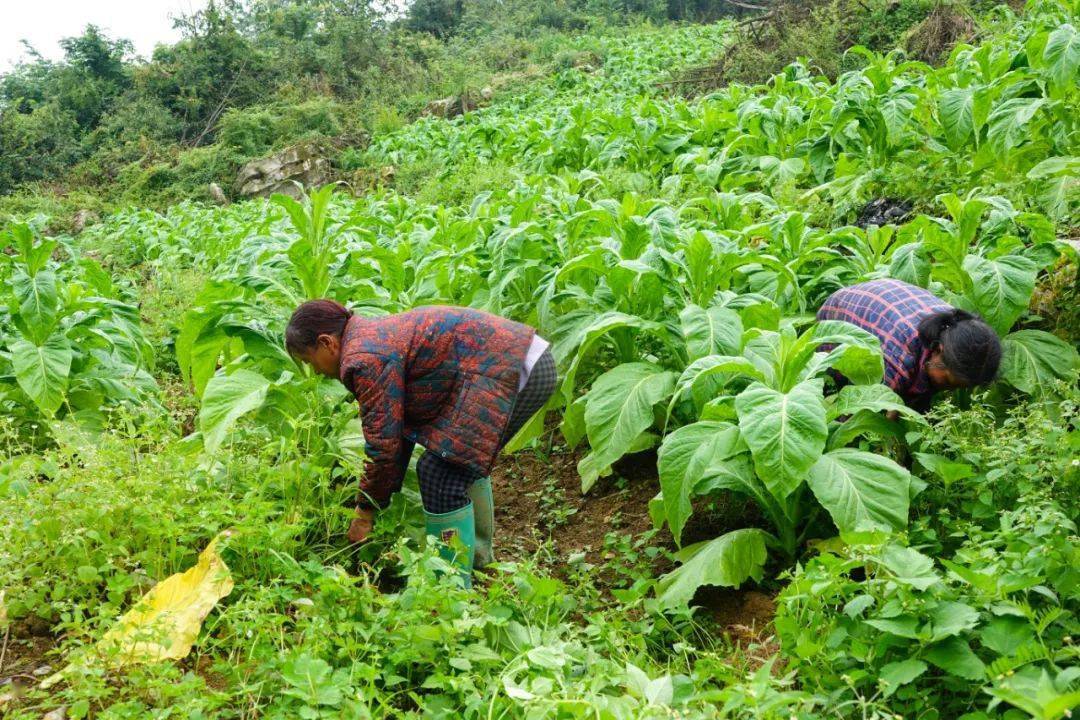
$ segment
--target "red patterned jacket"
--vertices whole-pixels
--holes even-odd
[[[450,461],[468,467],[484,476],[490,473],[517,394],[521,368],[535,332],[531,327],[474,309],[434,306],[379,318],[351,317],[343,333],[340,379],[359,401],[368,459],[361,487],[360,506],[383,507],[401,486],[410,440]]]

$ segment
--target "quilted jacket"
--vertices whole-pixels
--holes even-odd
[[[496,459],[503,431],[508,422],[516,396],[523,362],[536,330],[530,327],[475,309],[433,306],[379,318],[351,317],[343,333],[340,379],[359,401],[368,461],[360,486],[361,507],[384,507],[401,485],[411,443],[417,443],[448,460],[487,476]]]

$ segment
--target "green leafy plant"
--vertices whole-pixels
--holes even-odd
[[[677,557],[685,564],[659,581],[660,601],[667,605],[686,603],[701,584],[739,585],[751,578],[761,580],[768,545],[791,561],[808,534],[816,530],[819,511],[824,508],[839,531],[902,529],[906,524],[911,481],[907,471],[885,456],[846,446],[862,437],[877,438],[899,435],[901,427],[884,419],[882,411],[902,412],[911,422],[922,422],[893,392],[879,384],[882,368],[876,338],[843,322],[823,322],[799,334],[789,325],[778,331],[751,329],[745,332],[740,355],[708,355],[692,363],[679,377],[671,407],[704,383],[712,384],[712,394],[698,397],[701,419],[667,434],[660,448],[658,463],[662,492],[655,505],[654,521],[666,521],[676,541],[680,540],[694,500],[723,491],[749,496],[767,519],[772,531],[740,530],[684,548]],[[824,397],[824,375],[834,368],[855,382],[830,398]]]

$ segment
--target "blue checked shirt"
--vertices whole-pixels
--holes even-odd
[[[917,329],[919,323],[925,316],[954,309],[927,290],[898,280],[882,279],[859,284],[837,291],[826,301],[817,314],[818,320],[839,320],[849,322],[879,337],[884,360],[884,382],[909,404],[915,406],[925,404],[932,392],[925,366],[930,354],[919,339]]]

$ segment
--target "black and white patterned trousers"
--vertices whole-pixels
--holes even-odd
[[[469,501],[468,488],[480,476],[472,470],[444,459],[435,453],[427,451],[418,459],[417,472],[424,509],[431,514],[447,513],[465,506]],[[554,392],[558,382],[557,367],[549,348],[538,358],[524,386],[517,395],[508,424],[500,443],[500,449],[545,405]]]

